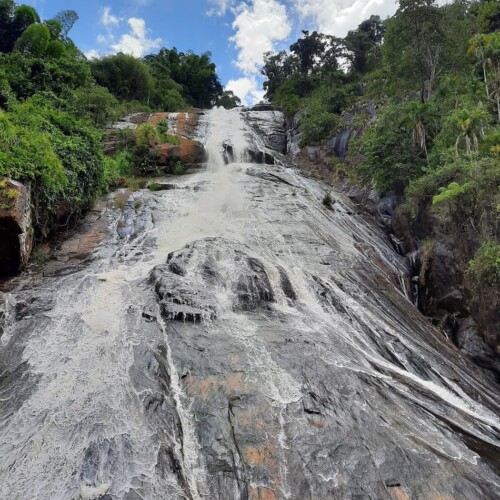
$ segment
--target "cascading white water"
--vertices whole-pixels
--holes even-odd
[[[199,133],[210,157],[206,169],[176,180],[179,189],[157,193],[136,192],[117,223],[116,213],[109,213],[111,233],[91,262],[62,276],[45,278],[37,285],[27,288],[28,281],[11,292],[0,343],[0,498],[58,499],[283,498],[434,498],[441,497],[491,498],[500,493],[500,481],[490,465],[499,446],[498,400],[491,384],[424,320],[407,298],[400,283],[407,264],[394,252],[383,233],[355,211],[348,200],[336,192],[332,211],[321,204],[326,186],[288,167],[246,163],[249,149],[273,154],[266,139],[253,130],[242,111],[215,109],[200,118]]]

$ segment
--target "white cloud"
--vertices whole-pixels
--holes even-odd
[[[112,26],[117,26],[121,21],[121,19],[111,14],[111,8],[107,6],[103,8],[103,11],[100,22],[105,26],[107,27]]]
[[[148,38],[148,31],[145,20],[141,18],[133,17],[126,19],[112,15],[110,7],[104,7],[101,22],[106,28],[105,33],[99,33],[96,38],[97,43],[102,47],[99,49],[92,49],[86,52],[87,58],[92,58],[119,52],[130,54],[136,57],[140,57],[160,47],[162,43],[161,38]],[[124,32],[124,27],[128,27],[128,32]]]
[[[234,9],[235,17],[232,26],[236,33],[230,39],[236,46],[239,51],[236,66],[247,75],[256,74],[263,61],[263,54],[274,49],[276,43],[287,39],[291,32],[291,25],[284,5],[275,0],[252,0],[250,4],[242,2]]]
[[[264,99],[264,91],[260,90],[262,86],[255,76],[251,76],[232,80],[229,80],[225,88],[231,91],[242,100],[242,104],[249,105],[256,104]]]
[[[131,28],[133,35],[137,37],[138,38],[144,39],[146,35],[146,27],[144,19],[136,18],[129,18],[128,23]]]
[[[226,13],[228,9],[234,5],[236,0],[209,0],[209,3],[214,6],[205,13],[209,16],[215,15],[218,16],[222,16]]]
[[[106,35],[100,34],[99,34],[96,39],[99,44],[104,44],[108,42],[108,37]]]
[[[162,42],[161,38],[157,38],[153,39],[147,38],[147,31],[145,21],[139,18],[129,18],[127,22],[130,28],[130,33],[122,34],[118,42],[111,45],[111,49],[115,52],[121,52],[132,55],[136,57],[141,57],[149,52],[159,48]]]
[[[96,49],[92,49],[86,52],[85,53],[86,58],[89,59],[99,58],[100,54],[99,53]]]
[[[316,29],[323,33],[342,37],[346,35],[348,31],[354,29],[365,19],[373,15],[378,15],[383,19],[387,16],[393,15],[397,8],[397,3],[393,0],[293,0],[293,6],[303,22],[309,21],[311,29]]]

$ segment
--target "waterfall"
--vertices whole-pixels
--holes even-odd
[[[189,499],[458,498],[493,498],[500,495],[499,461],[500,435],[498,385],[461,355],[451,343],[422,316],[407,297],[408,267],[379,228],[357,212],[343,194],[334,192],[331,209],[321,203],[328,186],[301,174],[275,148],[285,120],[279,112],[213,109],[202,114],[197,133],[209,155],[206,168],[173,180],[180,189],[152,193],[143,189],[133,194],[123,211],[106,209],[110,233],[88,261],[45,276],[22,276],[0,299],[0,464],[0,498],[79,499]],[[251,162],[272,157],[274,165]]]

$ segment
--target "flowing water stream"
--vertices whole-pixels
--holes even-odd
[[[177,190],[134,193],[123,211],[106,211],[111,231],[90,262],[35,281],[21,278],[14,288],[3,296],[0,335],[0,499],[316,499],[336,498],[461,499],[499,498],[500,490],[498,471],[500,432],[498,387],[462,356],[415,308],[406,294],[406,262],[395,253],[385,235],[336,192],[331,209],[321,203],[326,188],[319,182],[302,176],[268,148],[265,124],[273,113],[214,110],[204,115],[197,131],[210,156],[206,169],[177,179]],[[249,163],[249,150],[276,156],[275,166]],[[260,135],[245,117],[263,123]],[[229,150],[231,163],[223,161]]]

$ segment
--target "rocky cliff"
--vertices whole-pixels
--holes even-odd
[[[412,290],[414,303],[446,335],[450,336],[459,347],[479,364],[492,370],[500,377],[498,357],[500,353],[500,291],[498,287],[486,285],[479,290],[473,289],[468,282],[465,271],[479,245],[478,230],[489,233],[493,230],[494,221],[485,221],[482,228],[473,227],[469,221],[457,220],[453,223],[436,215],[430,206],[424,207],[415,219],[403,207],[404,197],[387,196],[381,199],[372,188],[357,184],[341,173],[332,171],[332,159],[341,168],[348,153],[350,139],[362,134],[362,128],[356,125],[356,115],[364,114],[368,121],[376,118],[375,104],[371,101],[364,106],[356,107],[344,116],[345,127],[325,142],[324,146],[300,148],[300,115],[287,118],[287,151],[296,158],[298,165],[309,174],[322,177],[333,186],[343,191],[361,207],[373,215],[390,236],[396,249],[409,260],[412,277]]]

